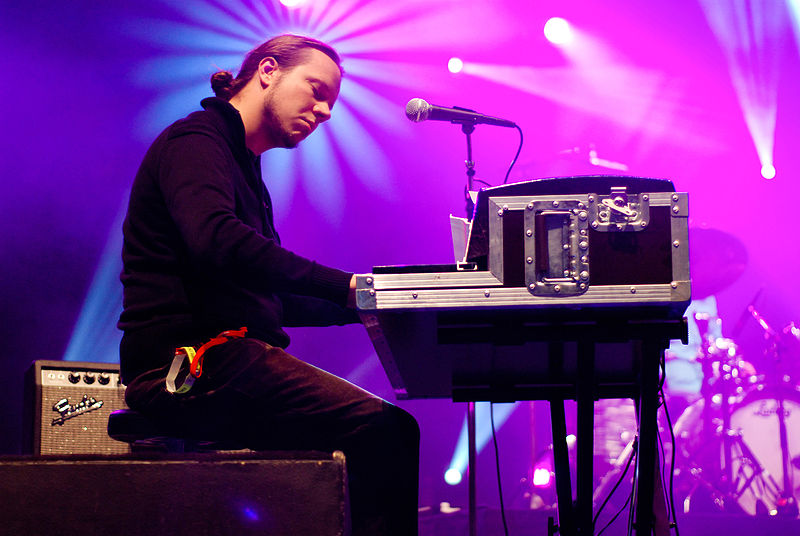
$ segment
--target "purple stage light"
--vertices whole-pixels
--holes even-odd
[[[458,73],[463,70],[464,64],[461,59],[457,57],[452,57],[448,62],[448,70],[452,73]]]
[[[243,510],[244,518],[252,522],[260,521],[260,517],[257,512],[253,509],[249,507],[245,507]]]
[[[761,174],[763,178],[769,180],[773,179],[776,175],[776,171],[775,167],[771,164],[767,163],[762,166],[761,170]]]
[[[444,478],[447,484],[455,486],[459,484],[462,480],[462,474],[460,470],[456,468],[452,467],[445,472]]]
[[[552,17],[544,24],[544,36],[552,43],[558,45],[565,45],[571,43],[573,39],[573,34],[570,25],[565,19],[558,17]]]
[[[533,485],[537,487],[548,487],[551,483],[552,477],[552,473],[550,469],[545,467],[538,467],[534,469],[533,476]]]

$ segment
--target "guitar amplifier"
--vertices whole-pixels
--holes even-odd
[[[124,395],[125,388],[120,382],[118,364],[102,363],[38,360],[33,363],[25,374],[24,399],[23,447],[25,454],[42,455],[86,454],[124,454],[130,452],[130,446],[109,437],[107,431],[108,417],[112,411],[125,408]]]

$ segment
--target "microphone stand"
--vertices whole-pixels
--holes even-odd
[[[468,441],[468,514],[469,536],[477,536],[477,489],[476,466],[477,457],[476,436],[476,401],[469,401],[467,407]],[[462,130],[466,136],[467,150],[467,158],[465,162],[466,167],[467,181],[465,188],[466,209],[467,221],[472,221],[474,206],[470,193],[472,191],[475,172],[474,162],[472,158],[472,150],[471,135],[475,128],[475,123],[470,121],[452,121],[456,123],[460,123]]]
[[[468,221],[471,221],[473,216],[474,206],[470,193],[473,189],[473,181],[475,174],[475,164],[472,158],[472,150],[471,135],[475,128],[475,124],[472,122],[465,121],[461,123],[462,130],[466,136],[467,148],[467,158],[465,162],[467,178],[467,183],[465,187],[466,211]]]

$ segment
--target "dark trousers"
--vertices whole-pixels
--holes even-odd
[[[208,350],[205,355],[202,374],[189,393],[178,395],[168,393],[164,385],[168,366],[139,376],[128,384],[126,399],[129,406],[174,429],[186,437],[232,441],[253,450],[342,450],[346,456],[353,530],[353,535],[417,535],[419,451],[419,428],[414,418],[403,410],[342,379],[291,356],[281,348],[271,346],[257,339],[246,338],[233,340]],[[140,345],[128,336],[120,347],[123,358],[134,359],[138,345],[153,351],[152,340]]]

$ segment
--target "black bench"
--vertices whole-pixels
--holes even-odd
[[[244,450],[245,447],[234,443],[183,437],[176,435],[174,430],[168,429],[137,411],[129,409],[114,410],[109,416],[108,423],[108,435],[113,439],[129,444],[133,452],[168,452],[172,453],[211,452],[223,450]]]

